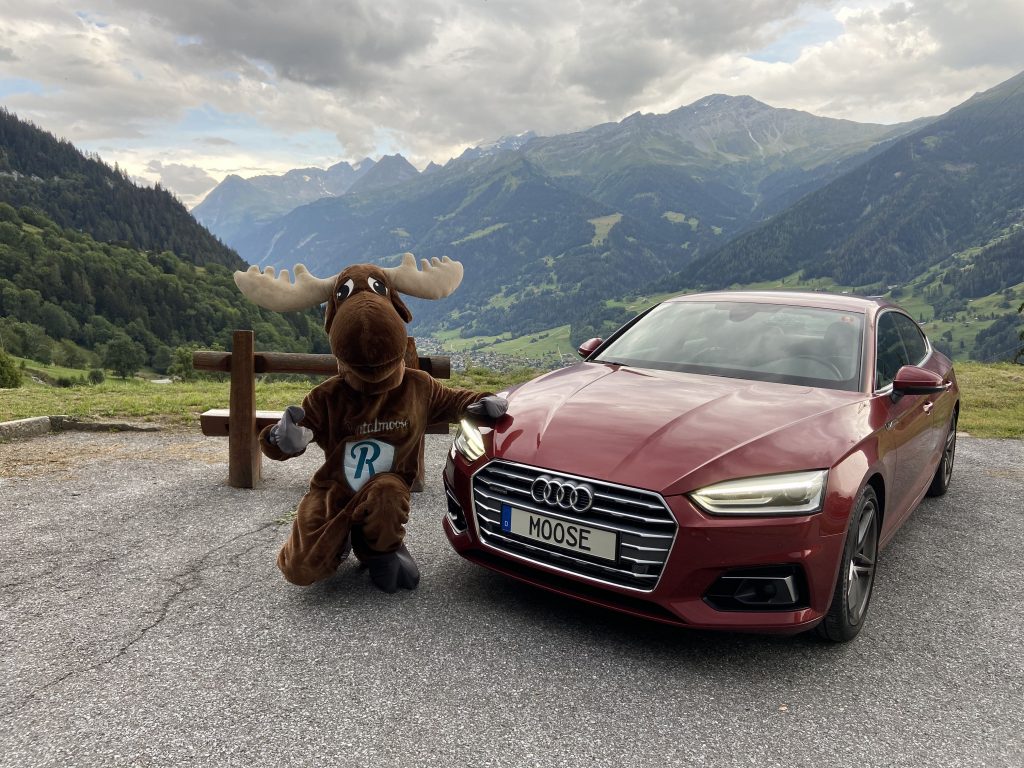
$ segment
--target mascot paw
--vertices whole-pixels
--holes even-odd
[[[508,406],[508,401],[504,398],[493,395],[488,395],[466,407],[466,411],[475,417],[493,421],[501,417],[507,412]]]
[[[305,413],[302,407],[293,405],[288,407],[283,413],[278,423],[272,427],[268,437],[269,441],[283,452],[290,455],[296,455],[302,453],[313,437],[313,431],[297,424],[305,418]]]
[[[399,587],[412,590],[416,588],[420,579],[420,571],[408,550],[403,543],[396,552],[367,558],[366,563],[371,579],[376,586],[387,593],[395,593]]]

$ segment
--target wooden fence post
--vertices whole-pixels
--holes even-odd
[[[255,390],[254,332],[250,330],[236,331],[232,338],[230,394],[229,451],[229,485],[238,488],[254,488],[261,478],[261,457],[256,429]]]

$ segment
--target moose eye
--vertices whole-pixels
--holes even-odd
[[[336,293],[336,298],[339,302],[350,296],[354,288],[354,283],[352,279],[349,279],[339,287]]]
[[[383,282],[375,278],[371,277],[368,279],[368,283],[371,289],[376,293],[382,296],[388,296],[388,288]]]

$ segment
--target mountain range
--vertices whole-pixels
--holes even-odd
[[[953,355],[998,359],[1016,350],[1019,321],[1014,310],[1024,297],[1024,73],[973,98],[940,117],[893,126],[860,124],[771,107],[748,97],[712,95],[664,115],[639,114],[574,133],[546,138],[527,133],[483,145],[420,172],[399,155],[248,179],[228,176],[193,213],[213,229],[207,231],[165,189],[139,187],[120,171],[0,109],[0,333],[9,349],[96,353],[114,337],[126,336],[143,347],[153,365],[178,344],[222,345],[233,327],[255,327],[262,347],[293,350],[325,348],[316,312],[279,315],[255,309],[236,292],[229,274],[247,262],[290,268],[299,261],[324,277],[357,260],[391,265],[408,249],[423,257],[448,255],[463,262],[467,272],[461,288],[444,302],[411,301],[417,337],[435,336],[453,350],[470,347],[531,356],[566,353],[585,337],[604,334],[664,294],[737,285],[883,293],[900,302],[924,324],[935,343]]]
[[[770,107],[750,97],[713,95],[664,115],[638,114],[576,133],[545,138],[527,134],[471,150],[428,173],[413,173],[400,157],[385,158],[402,171],[371,187],[369,174],[345,193],[326,196],[244,230],[221,227],[205,201],[193,213],[249,262],[279,268],[303,262],[316,274],[333,274],[345,263],[370,260],[390,264],[405,250],[423,257],[448,255],[464,262],[467,274],[461,289],[446,302],[414,307],[421,332],[456,328],[465,336],[523,334],[565,323],[577,323],[608,298],[643,290],[834,179],[916,127],[863,124]],[[249,198],[232,192],[237,182],[221,184],[210,196],[232,221],[254,218]]]
[[[694,261],[681,271],[671,287],[718,287],[775,278],[799,271],[806,277],[828,277],[847,285],[903,283],[937,262],[967,248],[984,244],[1024,224],[1024,77],[1024,72],[990,90],[975,96],[938,119],[894,141],[885,150],[800,201],[759,228]],[[1011,285],[1024,279],[1019,270],[1005,276]],[[1024,258],[1017,261],[1024,270]]]

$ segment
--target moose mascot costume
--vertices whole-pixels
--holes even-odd
[[[351,265],[329,280],[316,278],[301,265],[295,267],[295,283],[290,282],[286,269],[276,278],[272,268],[235,272],[235,281],[244,294],[258,305],[277,311],[302,310],[326,302],[325,328],[340,372],[308,393],[301,406],[289,406],[278,424],[265,428],[260,435],[261,450],[271,459],[286,460],[302,453],[312,440],[324,451],[325,461],[311,480],[309,489],[300,502],[290,536],[278,555],[278,566],[288,581],[304,586],[330,577],[351,550],[368,571],[373,582],[385,592],[416,588],[420,573],[403,540],[410,509],[410,488],[419,471],[419,444],[429,423],[456,420],[467,414],[493,421],[504,413],[506,404],[501,398],[443,386],[425,372],[406,368],[407,324],[413,317],[398,293],[428,299],[445,298],[462,282],[462,265],[447,258],[424,260],[422,271],[411,254],[405,254],[400,267],[384,268],[367,264]]]

